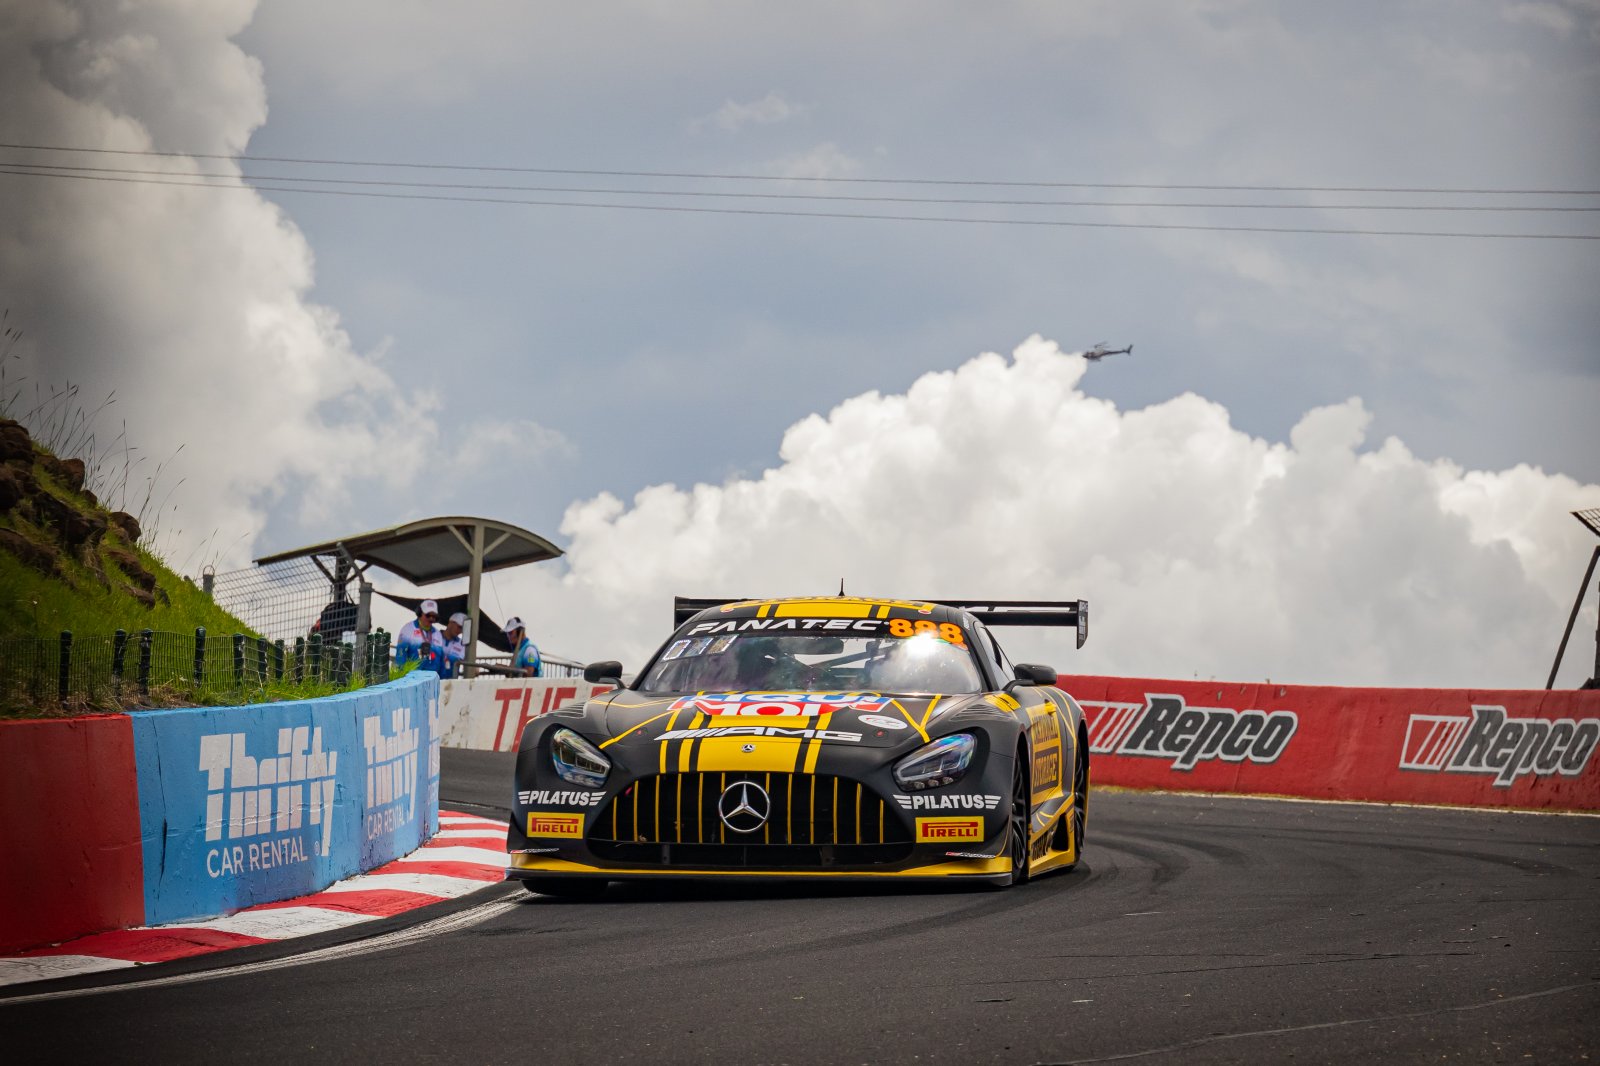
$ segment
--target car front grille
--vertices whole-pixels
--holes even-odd
[[[911,854],[911,836],[880,796],[859,782],[830,775],[777,772],[686,772],[644,777],[615,797],[593,822],[588,842],[596,854],[613,860],[661,865],[727,866],[802,866],[869,865],[900,861]],[[732,831],[719,817],[718,802],[727,789],[743,780],[760,786],[770,799],[770,813],[762,827],[746,833]]]

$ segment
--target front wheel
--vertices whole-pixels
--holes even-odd
[[[1009,829],[1011,865],[1011,885],[1025,884],[1029,878],[1029,843],[1031,819],[1031,799],[1024,756],[1019,752],[1014,773]]]
[[[521,879],[522,887],[531,894],[542,895],[571,900],[590,900],[598,898],[606,889],[608,882],[583,878],[549,878],[545,879]]]

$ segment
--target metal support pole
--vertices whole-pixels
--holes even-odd
[[[193,677],[196,687],[204,684],[205,664],[206,632],[204,627],[197,627],[195,631],[194,657],[193,664]]]
[[[362,577],[358,582],[358,600],[355,632],[358,639],[363,639],[371,630],[371,609],[373,586]]]
[[[149,687],[153,642],[153,631],[147,628],[140,632],[138,675],[138,682],[141,695],[149,696]]]
[[[203,591],[208,599],[214,599],[214,594],[215,574],[213,569],[208,565],[202,573],[202,585]]]
[[[1579,587],[1578,593],[1557,651],[1556,657],[1546,685],[1546,690],[1552,689],[1563,656],[1591,577],[1595,570],[1597,561],[1600,561],[1600,546],[1597,546],[1592,554],[1584,576]],[[1596,677],[1600,677],[1600,627],[1597,626]]]
[[[61,631],[59,639],[60,654],[59,659],[58,694],[59,701],[64,704],[68,701],[70,673],[73,638],[71,631]]]
[[[242,684],[243,680],[245,656],[244,649],[246,639],[244,634],[237,633],[233,635],[233,655],[234,681],[236,685]]]
[[[273,649],[273,666],[274,680],[280,682],[284,679],[285,667],[285,640],[279,639],[274,642]]]
[[[483,524],[479,522],[473,525],[469,570],[469,580],[467,613],[469,621],[469,632],[465,655],[465,676],[475,676],[476,650],[479,634],[479,602],[485,550],[485,532]]]
[[[295,644],[293,670],[293,680],[296,685],[303,683],[305,675],[305,653],[306,645],[304,637],[296,637]]]
[[[125,630],[119,629],[113,633],[112,675],[119,687],[124,675],[124,669],[125,657],[128,640],[128,634]]]

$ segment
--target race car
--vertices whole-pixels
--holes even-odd
[[[1089,751],[1084,713],[1047,665],[1011,663],[990,629],[1002,625],[1071,626],[1081,648],[1088,630],[1084,601],[939,602],[839,597],[736,600],[675,599],[675,631],[628,684],[618,661],[590,663],[584,678],[615,688],[529,721],[519,740],[506,874],[536,893],[575,897],[599,894],[610,881],[656,878],[942,880],[1007,886],[1077,863],[1083,847],[1089,788]]]

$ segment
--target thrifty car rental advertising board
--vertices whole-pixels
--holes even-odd
[[[439,741],[436,674],[418,671],[398,682],[321,699],[224,708],[145,711],[132,714],[144,869],[145,923],[156,924],[226,913],[261,902],[281,900],[316,891],[340,879],[411,852],[438,831]]]
[[[1265,794],[1315,798],[1495,807],[1600,810],[1600,691],[1381,689],[1239,684],[1064,675],[1057,682],[1086,709],[1095,783],[1145,788]]]

